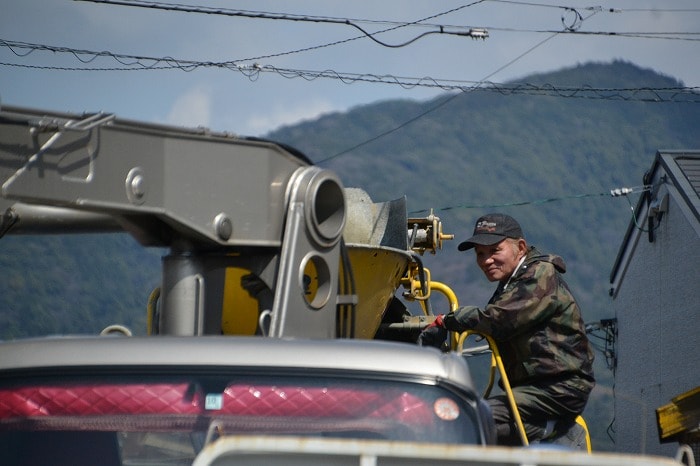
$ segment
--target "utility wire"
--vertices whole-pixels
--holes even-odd
[[[339,156],[350,152],[403,128],[438,109],[455,99],[462,94],[455,94],[416,116],[384,132],[369,139],[321,160],[315,163],[323,163]],[[563,31],[554,32],[549,36],[485,77],[478,83],[467,89],[460,89],[462,93],[474,91],[482,83],[494,75],[523,57],[561,33],[572,32],[576,32],[576,28],[580,26],[584,21],[600,11],[594,8],[591,13],[585,19],[577,12],[578,23],[575,25],[565,26]]]
[[[592,31],[568,30],[559,32],[563,34],[617,37],[654,39],[684,41],[700,41],[700,32],[622,32]],[[550,31],[543,30],[539,31],[534,30],[530,32],[538,32],[545,33]]]
[[[369,20],[355,20],[316,16],[293,15],[285,13],[269,13],[256,11],[217,9],[211,8],[207,10],[203,7],[189,7],[185,5],[165,4],[172,7],[193,8],[201,9],[200,13],[237,15],[252,18],[283,19],[294,21],[308,20],[314,22],[320,22],[324,20],[339,24],[345,24],[349,21],[362,22],[373,22]],[[463,5],[458,7],[411,22],[379,22],[390,24],[392,27],[376,32],[372,35],[376,35],[402,28],[416,26],[438,27],[441,31],[448,26],[425,23],[427,21],[471,6],[487,0],[479,0],[472,3]],[[266,59],[306,52],[339,45],[367,37],[366,32],[365,34],[324,44],[307,47],[290,51],[276,53],[245,59],[247,61]],[[488,32],[483,28],[469,28],[465,30],[465,26],[449,26],[449,28],[455,30],[454,35],[458,35],[484,39],[488,36]],[[120,3],[130,6],[142,6],[133,1]],[[103,0],[73,0],[77,1],[90,1],[98,3],[109,3]],[[141,2],[148,5],[148,2]],[[154,1],[150,3],[155,5]],[[373,36],[369,37],[374,40]]]
[[[410,22],[389,20],[379,20],[355,18],[347,18],[318,15],[307,15],[221,8],[204,6],[192,6],[182,4],[140,0],[73,0],[84,2],[155,9],[171,11],[240,17],[252,19],[284,20],[288,21],[350,25],[363,23],[377,25],[392,26],[391,30],[398,28],[412,27],[431,28],[470,29],[474,26],[438,24],[426,22],[430,19],[446,15],[473,5],[478,2],[461,6],[423,19]],[[509,0],[482,0],[482,2],[500,3],[516,5],[560,9],[570,12],[584,10],[616,14],[632,12],[660,12],[677,13],[700,12],[700,8],[667,9],[654,8],[650,9],[630,8],[625,9],[610,7],[605,8],[601,6],[575,7],[567,5],[555,5]],[[551,32],[549,31],[539,31],[512,29],[521,32]]]
[[[270,65],[248,64],[241,64],[235,61],[221,62],[186,60],[169,57],[153,57],[138,55],[117,54],[105,51],[83,50],[51,45],[37,44],[0,39],[0,47],[6,47],[19,57],[23,58],[36,51],[70,54],[82,63],[91,64],[98,58],[110,58],[125,66],[122,67],[71,67],[40,65],[26,65],[0,61],[0,65],[38,69],[70,71],[148,71],[177,69],[183,71],[190,72],[200,68],[219,68],[239,72],[251,80],[256,80],[261,73],[275,73],[287,79],[303,78],[309,81],[317,79],[334,79],[346,84],[360,83],[398,85],[405,89],[422,88],[440,89],[445,91],[480,92],[494,92],[503,95],[532,95],[592,99],[651,102],[677,102],[700,103],[700,96],[696,92],[700,87],[618,88],[568,87],[545,84],[516,83],[506,84],[492,82],[487,79],[540,45],[540,43],[496,70],[480,81],[455,80],[426,77],[414,77],[387,75],[343,73],[332,70],[320,71],[274,67]]]
[[[698,32],[634,32],[596,31],[581,31],[580,27],[583,22],[583,18],[579,10],[589,11],[593,14],[602,12],[618,14],[629,12],[700,12],[700,9],[623,9],[611,7],[605,8],[600,6],[578,7],[574,7],[566,5],[555,5],[513,0],[486,0],[493,3],[500,3],[524,6],[561,9],[568,13],[572,13],[575,18],[568,20],[562,15],[562,22],[565,26],[563,31],[511,29],[505,29],[494,27],[487,27],[488,30],[499,31],[574,34],[616,37],[639,38],[646,38],[691,41],[698,41],[700,38],[690,37],[700,35]],[[565,23],[569,21],[568,25]]]
[[[340,156],[353,151],[357,149],[373,142],[405,127],[417,120],[449,103],[456,98],[459,94],[455,94],[446,98],[423,112],[384,132],[376,135],[364,141],[325,158],[315,162],[315,164],[322,164]]]
[[[237,16],[254,19],[286,20],[291,21],[321,23],[325,22],[333,24],[346,24],[347,22],[360,23],[384,26],[391,26],[392,30],[396,28],[431,28],[448,27],[452,29],[468,29],[472,26],[439,24],[427,22],[428,19],[436,18],[466,7],[471,5],[464,5],[449,11],[433,15],[427,18],[410,22],[390,20],[381,20],[354,18],[346,18],[318,15],[304,15],[288,13],[279,13],[259,11],[227,9],[211,7],[189,7],[183,4],[182,7],[193,9],[190,12],[185,9],[177,9],[178,4],[164,3],[164,7],[158,9],[168,9],[174,11],[182,11],[186,12],[216,14],[231,16]],[[73,0],[86,2],[115,4],[116,2],[110,2],[95,0]],[[123,2],[123,6],[143,6],[132,2]],[[146,4],[151,3],[155,5],[158,2],[141,2]]]
[[[489,2],[494,3],[501,3],[517,5],[538,7],[559,9],[570,10],[575,8],[570,6],[564,5],[559,5],[545,4],[532,2],[509,0],[488,0]],[[600,6],[593,7],[583,7],[585,8],[577,7],[577,9],[597,10],[598,11],[602,10]]]
[[[363,35],[315,46],[252,58],[250,60],[275,57],[299,53],[342,44],[366,37],[385,47],[398,48],[406,46],[428,35],[435,34],[445,34],[484,39],[489,35],[488,30],[499,31],[541,33],[563,33],[598,36],[658,39],[688,41],[700,41],[699,32],[648,32],[578,31],[583,19],[578,9],[600,12],[605,11],[618,14],[621,10],[613,8],[605,9],[599,6],[578,8],[561,5],[548,5],[523,2],[492,0],[481,0],[421,19],[410,22],[343,18],[324,16],[314,16],[293,14],[219,8],[134,0],[73,0],[78,1],[112,5],[138,7],[182,12],[243,17],[254,19],[283,20],[290,21],[334,24],[351,26],[361,31]],[[562,9],[574,14],[574,18],[562,31],[529,29],[466,26],[426,23],[427,20],[433,19],[485,1]],[[405,27],[428,27],[436,29],[419,35],[402,43],[392,44],[381,41],[374,36]],[[359,26],[358,23],[366,23],[388,25],[392,27],[371,33]],[[699,11],[692,10],[676,10],[680,12]],[[673,10],[650,10],[654,11],[675,11]],[[562,16],[562,22],[566,23],[566,19]]]
[[[613,197],[627,196],[629,194],[640,193],[650,191],[653,187],[645,185],[628,188],[618,188],[607,192],[580,194],[532,200],[511,202],[498,204],[460,204],[434,209],[424,209],[407,212],[411,214],[429,213],[431,211],[446,211],[458,209],[477,209],[498,208],[531,205],[538,205],[547,203],[573,199],[580,199],[596,197],[604,197],[608,196]]]
[[[504,0],[481,0],[467,4],[411,22],[331,17],[230,9],[201,6],[195,6],[138,0],[73,0],[75,1],[122,6],[126,6],[183,12],[261,19],[333,24],[351,26],[361,31],[363,35],[318,46],[314,46],[294,51],[254,58],[268,58],[313,50],[337,45],[366,37],[385,47],[397,48],[406,46],[428,35],[435,34],[444,34],[486,39],[489,30],[498,31],[541,33],[565,33],[585,35],[619,37],[695,41],[700,41],[700,38],[688,37],[700,35],[698,32],[648,32],[582,31],[578,30],[583,18],[578,10],[587,10],[596,13],[600,12],[619,13],[623,11],[700,12],[700,9],[654,9],[656,10],[604,8],[599,6],[591,7],[574,7],[563,5],[552,5]],[[561,9],[574,14],[574,18],[562,31],[548,30],[466,26],[429,23],[425,22],[486,1],[501,3]],[[376,39],[376,35],[407,27],[428,27],[436,29],[419,35],[403,43],[391,44]],[[365,23],[391,26],[386,29],[371,33],[360,27],[358,23]],[[567,22],[564,17],[561,22]]]
[[[368,144],[407,126],[417,120],[441,108],[462,94],[455,94],[442,101],[416,116],[393,128],[356,145],[332,155],[315,163],[321,164],[339,156],[350,152],[358,148]],[[470,92],[479,87],[485,81],[489,79],[494,75],[540,46],[557,35],[553,34],[521,54],[515,58],[483,78],[473,86],[467,89],[462,90],[462,93]]]
[[[608,7],[604,8],[600,6],[593,6],[589,7],[575,7],[580,10],[583,9],[601,11],[611,13],[636,12],[700,12],[700,8],[630,8],[623,8]],[[550,8],[567,9],[573,9],[574,7],[563,5],[559,5],[545,4],[525,1],[509,0],[486,0],[493,3],[500,3],[516,5]]]
[[[200,67],[216,67],[233,69],[242,73],[252,80],[256,79],[260,72],[276,72],[285,78],[300,77],[310,80],[322,77],[338,79],[346,83],[360,81],[397,84],[407,87],[425,86],[459,90],[463,93],[481,89],[494,89],[499,92],[516,93],[537,93],[542,92],[546,95],[557,90],[554,86],[542,87],[536,90],[523,88],[519,85],[515,87],[483,86],[489,78],[561,33],[575,33],[584,20],[597,13],[601,9],[593,9],[592,13],[586,18],[573,8],[561,6],[568,11],[573,11],[576,16],[575,22],[569,25],[565,24],[563,30],[554,32],[548,37],[470,87],[441,84],[431,78],[424,78],[408,83],[392,76],[360,75],[342,74],[334,71],[314,72],[299,70],[291,70],[259,65],[240,65],[235,62],[202,62],[178,60],[169,57],[157,58],[114,54],[107,52],[94,52],[38,45],[33,49],[31,44],[4,41],[0,40],[0,46],[6,45],[18,56],[22,57],[38,49],[73,53],[80,62],[88,63],[100,56],[108,56],[125,65],[125,68],[93,68],[45,67],[41,66],[23,65],[1,62],[0,65],[44,69],[69,70],[106,70],[171,69],[176,68],[185,71],[191,71]],[[418,115],[393,128],[352,147],[318,162],[322,163],[363,146],[402,128],[449,103],[461,94],[454,94]],[[597,97],[608,99],[639,100],[655,102],[668,101],[657,94],[651,97],[641,98],[631,98],[617,94],[610,96]],[[425,21],[487,0],[480,0],[470,4],[428,17],[413,23],[401,23],[396,28]],[[585,97],[581,91],[591,91],[583,88],[568,91],[567,97],[591,98],[589,93]],[[75,0],[131,5],[137,2],[118,2],[114,0]],[[13,47],[28,48],[28,52],[21,54],[15,51]],[[672,98],[673,100],[677,94],[693,90],[678,88]],[[91,54],[89,58],[83,60],[82,55]],[[142,63],[145,59],[149,64]]]
[[[444,34],[480,38],[485,38],[489,34],[482,28],[476,28],[467,30],[455,31],[446,30],[445,26],[438,26],[436,30],[423,33],[402,43],[392,44],[379,40],[375,36],[391,31],[413,25],[461,10],[486,1],[487,0],[477,0],[471,3],[467,4],[411,22],[397,23],[393,26],[386,29],[371,33],[360,26],[354,20],[329,17],[296,15],[281,13],[270,13],[257,11],[241,10],[195,6],[137,0],[73,0],[77,1],[122,6],[126,6],[171,11],[240,17],[259,19],[277,20],[333,24],[350,26],[360,31],[364,35],[345,41],[366,37],[380,45],[390,48],[399,48],[407,46],[428,35],[435,34]]]
[[[355,150],[390,134],[401,129],[431,113],[441,108],[461,95],[459,93],[448,97],[437,104],[412,118],[388,130],[362,142],[316,162],[318,165],[340,156]],[[550,37],[535,46],[500,68],[488,75],[468,89],[463,89],[462,92],[469,92],[479,87],[482,83],[501,70],[543,43],[552,38]]]
[[[623,8],[617,8],[609,7],[604,9],[604,11],[608,11],[612,13],[642,12],[661,13],[686,13],[691,12],[700,13],[700,8]]]

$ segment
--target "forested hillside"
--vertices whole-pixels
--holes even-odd
[[[109,325],[116,323],[126,325],[138,334],[145,334],[146,322],[146,304],[149,293],[160,284],[160,257],[165,251],[145,249],[125,233],[105,235],[27,236],[7,236],[0,239],[0,267],[3,277],[0,281],[0,340],[32,336],[64,334],[96,334]]]
[[[407,196],[409,216],[425,217],[431,208],[443,221],[445,232],[457,235],[438,255],[424,258],[435,279],[452,285],[462,304],[484,304],[493,289],[474,265],[473,253],[457,253],[457,243],[470,234],[475,218],[488,211],[502,211],[519,218],[530,243],[563,257],[569,269],[565,276],[581,302],[586,322],[615,317],[608,295],[608,276],[639,195],[610,197],[610,189],[642,185],[642,178],[659,149],[700,149],[700,107],[699,103],[655,102],[644,89],[682,86],[675,79],[623,62],[591,64],[522,78],[521,82],[541,86],[637,90],[619,95],[614,91],[582,95],[569,92],[538,94],[482,90],[444,95],[429,101],[394,100],[375,103],[275,131],[267,137],[294,146],[318,164],[338,172],[346,186],[364,188],[376,202]],[[7,339],[47,334],[96,333],[111,323],[127,324],[138,334],[144,334],[146,302],[150,291],[160,283],[160,258],[166,251],[144,249],[126,234],[103,237],[84,235],[70,237],[6,236],[0,240],[0,338]],[[605,448],[605,428],[610,421],[612,375],[598,352],[596,370],[601,384],[587,414],[595,428],[597,446]]]

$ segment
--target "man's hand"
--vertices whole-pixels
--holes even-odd
[[[444,346],[448,333],[444,326],[443,321],[444,316],[441,314],[435,317],[437,318],[424,329],[419,336],[417,341],[420,346],[432,346],[444,350]]]

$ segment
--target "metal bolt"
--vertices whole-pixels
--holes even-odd
[[[127,198],[134,204],[143,204],[147,189],[146,184],[146,180],[141,167],[134,167],[129,172],[126,179],[125,184]]]
[[[134,177],[131,182],[131,186],[132,192],[138,199],[142,198],[145,194],[145,181],[142,175],[139,174]]]
[[[219,213],[214,220],[214,225],[215,231],[219,238],[226,241],[231,237],[233,228],[232,223],[230,219],[227,215],[223,213]]]

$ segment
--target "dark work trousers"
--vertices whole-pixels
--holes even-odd
[[[547,422],[551,420],[574,420],[583,410],[587,401],[588,394],[561,384],[513,387],[512,390],[529,442],[541,440],[545,432]],[[504,394],[493,396],[487,400],[491,408],[496,426],[497,434],[497,441],[499,445],[523,445],[516,425],[513,419],[507,398]]]

